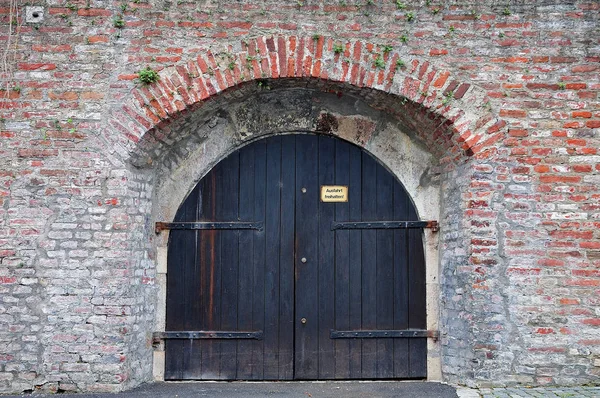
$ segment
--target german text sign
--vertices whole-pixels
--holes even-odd
[[[329,186],[325,185],[321,187],[321,202],[348,202],[348,186]]]

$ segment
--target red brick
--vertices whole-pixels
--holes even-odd
[[[590,319],[585,319],[581,322],[584,324],[594,326],[600,326],[600,318],[588,318]]]
[[[553,259],[545,258],[547,259],[542,259],[538,260],[537,264],[543,266],[551,266],[549,267],[564,266],[565,264],[566,263],[562,260]]]
[[[525,118],[527,115],[526,111],[513,109],[501,109],[500,112],[500,116],[510,117],[515,118]]]
[[[448,50],[444,49],[436,49],[434,48],[429,51],[429,55],[432,56],[437,56],[446,55],[448,54]]]
[[[112,15],[112,11],[105,9],[83,8],[82,8],[77,11],[78,16],[94,17],[103,16],[110,16]]]
[[[27,71],[40,70],[52,70],[56,69],[56,65],[51,63],[19,63],[18,65],[18,69]]]
[[[575,118],[590,118],[592,117],[592,113],[588,111],[576,111],[572,112],[572,117]]]

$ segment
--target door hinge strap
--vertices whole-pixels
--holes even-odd
[[[407,329],[409,330],[353,330],[347,331],[331,330],[330,335],[330,339],[353,339],[376,338],[431,338],[435,340],[439,339],[439,331],[433,330]]]
[[[194,340],[201,339],[251,339],[262,340],[263,336],[263,330],[259,331],[176,331],[154,332],[153,337],[154,342],[162,340],[177,339],[190,339]]]
[[[169,223],[165,222],[155,222],[155,233],[159,233],[164,230],[234,230],[249,229],[262,231],[263,227],[263,221],[249,222],[242,222],[236,221],[234,222],[173,222]]]
[[[432,221],[363,221],[339,222],[333,221],[331,228],[332,230],[353,229],[418,229],[427,228],[432,229],[432,232],[437,232],[439,229],[438,221],[430,220]]]

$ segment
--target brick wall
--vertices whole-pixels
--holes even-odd
[[[150,333],[154,329],[156,297],[152,220],[154,185],[165,164],[185,155],[184,138],[199,123],[231,101],[278,85],[351,94],[386,112],[429,147],[438,159],[444,185],[440,240],[442,359],[445,380],[473,384],[567,384],[593,382],[600,374],[600,188],[600,30],[600,4],[596,1],[492,1],[432,2],[354,1],[236,1],[232,2],[59,0],[16,3],[20,14],[10,35],[11,3],[0,3],[0,37],[19,46],[8,54],[9,71],[3,71],[0,116],[0,391],[51,390],[120,390],[151,379]],[[148,65],[161,72],[161,83],[147,88],[136,81],[136,71]],[[26,6],[42,6],[42,22],[25,22]]]

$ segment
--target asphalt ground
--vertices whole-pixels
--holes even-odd
[[[432,382],[385,381],[369,382],[348,381],[344,382],[177,382],[148,384],[132,390],[116,394],[32,394],[36,397],[117,398],[140,398],[144,397],[161,398],[198,398],[202,397],[221,398],[354,398],[395,398],[399,397],[414,398],[457,398],[456,388],[448,385]],[[31,396],[33,395],[10,395],[1,398]]]

